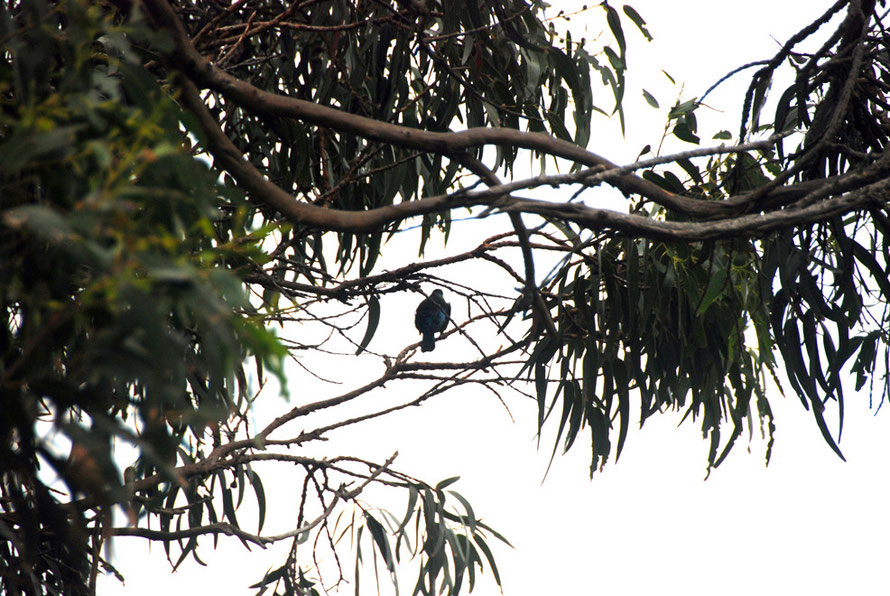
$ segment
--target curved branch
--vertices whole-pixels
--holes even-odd
[[[525,290],[531,300],[536,315],[542,319],[547,330],[553,337],[557,337],[557,331],[549,310],[546,306],[540,293],[536,280],[533,252],[529,240],[529,233],[523,221],[519,212],[509,212],[508,214],[520,247],[525,269]],[[469,156],[464,155],[459,160],[490,187],[496,187],[502,185],[496,174],[479,161]]]
[[[185,74],[194,85],[221,93],[257,116],[293,118],[364,138],[400,147],[448,155],[463,153],[470,149],[491,145],[516,147],[542,152],[590,167],[613,169],[616,165],[602,157],[573,144],[542,133],[520,131],[515,129],[478,127],[458,132],[433,132],[382,122],[311,102],[267,92],[232,76],[207,61],[193,46],[176,14],[165,0],[146,0],[143,4],[155,26],[173,34],[174,48],[166,57],[171,65]],[[728,212],[731,208],[718,202],[707,202],[674,194],[638,176],[626,174],[608,182],[626,194],[638,194],[679,213],[697,216],[712,216]],[[352,230],[355,226],[339,225],[330,210],[303,205],[298,208],[282,208],[287,202],[295,203],[293,197],[277,189],[288,198],[284,202],[278,193],[262,194],[277,209],[303,223],[323,228]],[[386,222],[385,207],[376,218],[377,209],[361,212],[359,216],[375,222],[359,231],[378,228]],[[195,104],[193,95],[188,101],[189,109],[199,115],[206,133],[208,115]]]
[[[575,145],[543,134],[496,128],[476,128],[450,133],[424,131],[378,121],[309,102],[265,92],[214,67],[193,48],[175,13],[164,0],[146,0],[145,5],[156,26],[174,33],[175,48],[167,58],[189,78],[179,78],[186,107],[196,116],[204,132],[208,150],[244,189],[294,222],[323,229],[359,233],[373,231],[403,219],[456,208],[484,205],[508,212],[525,212],[563,219],[597,230],[611,228],[632,236],[660,239],[693,240],[766,232],[783,226],[816,221],[877,200],[875,193],[867,190],[787,212],[775,212],[734,217],[740,207],[750,204],[749,197],[742,195],[723,201],[703,201],[675,195],[633,174],[603,175],[619,169],[616,165]],[[257,115],[294,118],[396,146],[455,156],[463,155],[467,150],[487,145],[504,145],[540,151],[597,169],[601,177],[627,194],[638,194],[679,213],[709,220],[704,222],[667,222],[575,204],[560,204],[507,197],[516,185],[500,185],[481,192],[460,192],[361,211],[336,210],[300,202],[267,179],[247,161],[221,129],[200,97],[196,83],[222,93]],[[815,191],[815,185],[774,188],[773,206],[780,206]],[[762,200],[763,190],[751,194]]]
[[[615,229],[631,237],[644,237],[661,240],[694,241],[765,234],[772,231],[816,222],[857,209],[878,205],[886,205],[890,196],[890,180],[884,179],[839,197],[832,198],[801,208],[790,208],[764,214],[755,214],[708,222],[685,222],[659,221],[646,217],[600,209],[594,209],[574,204],[556,204],[518,199],[514,199],[505,204],[497,204],[498,208],[504,211],[514,210],[572,222],[594,230]]]

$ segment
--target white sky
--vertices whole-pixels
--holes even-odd
[[[432,482],[460,474],[462,480],[453,487],[470,500],[479,516],[508,537],[516,548],[494,548],[507,596],[672,594],[729,596],[763,594],[887,594],[890,590],[890,509],[886,505],[890,443],[887,412],[874,417],[864,396],[849,395],[842,444],[848,463],[841,462],[823,442],[815,425],[796,397],[771,396],[778,427],[771,465],[763,467],[764,444],[755,439],[748,454],[743,437],[727,461],[704,482],[707,447],[695,422],[676,428],[678,416],[666,415],[649,420],[643,430],[632,428],[620,461],[588,480],[588,451],[581,443],[567,456],[557,458],[546,481],[541,484],[551,445],[545,437],[539,453],[534,440],[535,410],[531,403],[510,403],[516,422],[512,423],[497,402],[479,390],[465,390],[369,427],[350,431],[341,444],[382,461],[398,448],[397,468]],[[685,86],[684,100],[698,95],[729,70],[744,63],[770,57],[786,39],[831,3],[779,0],[738,2],[637,0],[630,4],[644,16],[655,41],[649,45],[627,24],[630,76],[627,98],[627,140],[620,137],[616,120],[595,124],[590,149],[617,162],[631,162],[645,143],[657,144],[666,114],[679,92],[659,71],[662,67]],[[172,577],[159,544],[148,553],[138,539],[115,540],[116,563],[128,579],[124,588],[113,579],[102,582],[100,594],[199,593],[244,594],[269,566],[281,563],[280,555],[249,554],[237,540],[225,539],[217,553],[208,539],[201,554],[209,568],[188,564]],[[737,85],[709,98],[714,111],[698,114],[703,141],[722,128],[736,132],[742,89]],[[415,340],[412,317],[415,295],[384,301],[381,327],[398,339],[390,353]],[[351,371],[343,389],[321,389],[311,399],[334,395],[365,381]],[[487,570],[473,593],[497,594]],[[640,85],[656,95],[662,110],[652,110],[641,98]],[[441,343],[434,356],[446,360],[459,349]],[[605,21],[591,18],[591,38]],[[403,578],[403,594],[413,586],[413,575]],[[572,27],[581,31],[585,15],[573,18]],[[372,583],[364,583],[362,594],[376,591]],[[392,509],[400,516],[404,506],[400,500]],[[460,238],[446,248],[457,252]]]

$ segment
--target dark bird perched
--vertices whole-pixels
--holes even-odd
[[[418,306],[415,313],[415,326],[423,335],[421,346],[422,352],[428,352],[433,350],[435,346],[435,333],[444,331],[447,327],[451,310],[450,304],[444,300],[442,289],[435,289],[430,296],[424,299]]]

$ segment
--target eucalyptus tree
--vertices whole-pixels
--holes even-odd
[[[703,97],[678,102],[670,111],[667,132],[693,148],[670,156],[644,151],[634,164],[618,165],[589,149],[594,118],[616,117],[623,126],[628,44],[651,40],[645,21],[631,6],[596,5],[584,13],[604,28],[596,41],[573,39],[538,2],[410,0],[282,2],[21,0],[1,9],[0,258],[2,410],[0,421],[0,582],[7,594],[94,593],[97,573],[116,572],[103,547],[117,535],[161,542],[173,566],[234,538],[246,545],[290,544],[287,557],[255,584],[258,592],[314,593],[357,578],[367,553],[394,577],[400,560],[415,560],[414,594],[472,589],[482,569],[500,581],[492,550],[504,537],[482,522],[449,478],[437,484],[400,472],[396,456],[374,462],[358,454],[323,453],[326,438],[464,387],[491,392],[504,402],[536,400],[539,427],[555,426],[554,452],[573,447],[586,430],[593,473],[622,452],[631,421],[674,409],[700,421],[712,467],[720,464],[745,429],[764,428],[772,445],[771,380],[781,372],[838,456],[846,376],[886,400],[888,347],[888,69],[885,21],[873,0],[841,0],[785,43],[777,54],[729,73],[751,77],[737,129],[701,149],[696,113]],[[379,320],[389,298],[409,292],[419,301],[440,288],[454,306],[442,336],[465,349],[459,362],[428,359],[414,336],[383,350]],[[311,373],[320,355],[377,363],[380,375],[345,379],[347,391],[307,395],[283,375],[290,358]],[[420,254],[433,236],[453,237],[484,216],[492,232],[475,247],[425,261],[385,250],[393,236],[417,226]],[[292,527],[274,527],[260,468],[272,464],[299,476],[299,509]],[[372,487],[403,496],[407,509],[395,517],[358,498]],[[403,387],[395,404],[357,399],[384,388]],[[611,187],[621,193],[621,209],[603,209],[596,200]],[[766,93],[784,71],[794,81],[769,105]],[[259,511],[256,530],[238,520],[246,502]],[[470,264],[490,271],[468,283],[460,275]],[[277,413],[258,424],[252,413],[260,402]],[[319,551],[333,553],[334,566],[316,565]],[[537,170],[524,175],[519,159],[530,157]]]

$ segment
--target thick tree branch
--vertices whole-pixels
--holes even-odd
[[[456,208],[483,205],[514,213],[534,213],[573,222],[591,229],[615,229],[631,236],[658,239],[691,240],[762,233],[790,224],[810,223],[877,200],[877,195],[870,191],[857,192],[855,197],[838,198],[789,213],[779,212],[733,217],[750,201],[743,195],[723,201],[702,201],[676,195],[634,175],[605,176],[619,166],[572,144],[543,134],[506,129],[480,128],[452,133],[428,132],[378,121],[308,102],[265,92],[233,77],[210,64],[192,47],[176,15],[164,0],[148,0],[144,3],[156,25],[174,33],[175,49],[168,57],[172,64],[187,74],[189,79],[180,79],[183,102],[196,116],[203,130],[207,147],[222,168],[231,173],[243,188],[292,221],[323,229],[359,233],[377,230],[403,219]],[[361,211],[335,210],[300,202],[268,180],[248,162],[220,128],[199,95],[196,83],[224,94],[255,114],[267,117],[290,117],[396,146],[456,156],[470,149],[487,145],[506,145],[540,151],[600,170],[599,175],[627,194],[639,194],[675,212],[709,220],[705,222],[660,222],[647,217],[593,208],[578,204],[560,204],[505,196],[516,187],[511,185],[494,186],[483,192],[460,192]],[[805,187],[777,189],[774,201],[783,204],[816,191],[814,184]]]
[[[193,47],[178,17],[165,0],[145,0],[144,6],[157,27],[173,34],[174,49],[167,57],[169,63],[186,74],[196,85],[222,93],[257,116],[292,118],[395,146],[449,155],[488,145],[509,146],[539,151],[591,167],[610,169],[618,167],[604,158],[566,141],[545,134],[502,128],[474,128],[459,132],[431,132],[382,122],[303,100],[266,92],[234,77],[211,64]],[[639,194],[674,211],[688,215],[705,216],[725,213],[731,209],[716,202],[706,202],[679,196],[637,176],[627,174],[609,182],[627,194]],[[314,221],[320,214],[305,211],[300,214],[305,223],[328,227]]]
[[[660,221],[644,217],[604,210],[591,209],[575,204],[554,204],[515,199],[506,204],[497,204],[498,208],[505,211],[516,210],[527,213],[537,213],[543,216],[572,222],[591,229],[615,229],[630,237],[644,237],[663,240],[694,241],[764,234],[780,229],[787,229],[820,221],[850,211],[886,204],[890,198],[890,180],[884,179],[841,196],[829,199],[801,208],[790,208],[763,214],[753,214],[722,220],[692,223]]]

